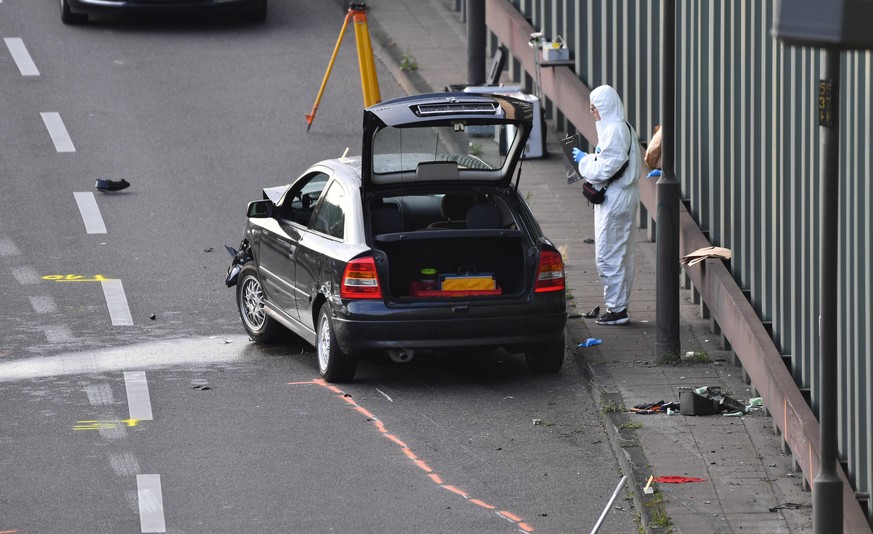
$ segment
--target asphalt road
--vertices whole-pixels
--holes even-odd
[[[422,357],[402,366],[375,355],[360,363],[355,382],[338,388],[319,382],[313,349],[299,340],[276,346],[256,346],[242,333],[232,291],[222,284],[229,258],[223,247],[239,243],[247,201],[260,198],[262,187],[287,183],[313,161],[359,151],[361,92],[352,30],[347,35],[311,131],[306,132],[305,114],[309,113],[345,14],[331,2],[272,2],[265,24],[210,17],[106,17],[79,28],[61,25],[56,0],[0,2],[0,274],[0,533],[139,532],[589,532],[621,477],[586,385],[571,358],[561,375],[529,375],[522,357],[499,352]],[[601,532],[635,532],[633,508],[622,494],[605,520]],[[127,179],[132,187],[119,193],[94,192],[96,178]],[[382,99],[401,95],[387,70],[378,65]]]

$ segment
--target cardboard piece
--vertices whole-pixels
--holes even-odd
[[[708,258],[716,258],[724,260],[731,260],[731,250],[721,247],[711,246],[709,247],[704,247],[684,256],[680,260],[680,265],[692,266]]]

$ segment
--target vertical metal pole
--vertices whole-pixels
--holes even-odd
[[[838,129],[840,64],[840,49],[833,47],[823,48],[824,60],[824,77],[819,83],[818,106],[821,143],[820,184],[821,210],[819,223],[820,231],[820,257],[819,270],[820,312],[819,319],[820,337],[819,341],[820,359],[820,398],[819,407],[821,467],[813,482],[813,529],[816,534],[842,534],[843,521],[842,482],[837,473],[837,415],[838,392],[837,367],[837,304],[839,189],[839,133]]]
[[[680,185],[674,171],[675,149],[675,38],[675,0],[663,0],[662,5],[661,65],[662,73],[661,127],[662,137],[662,174],[656,185],[657,201],[656,224],[656,269],[656,359],[661,363],[678,358],[680,353],[679,332],[679,209]]]
[[[485,59],[486,41],[485,0],[467,0],[466,5],[467,53],[467,78],[468,84],[476,86],[484,85],[486,80],[486,63]]]

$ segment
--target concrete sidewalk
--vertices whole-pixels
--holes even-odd
[[[812,532],[811,494],[802,488],[802,474],[793,470],[791,457],[783,453],[781,439],[774,434],[772,419],[761,409],[742,417],[666,415],[662,413],[642,415],[626,411],[636,405],[662,401],[679,403],[679,387],[719,386],[730,396],[744,403],[754,396],[728,351],[721,350],[719,337],[711,333],[709,322],[699,316],[699,306],[690,303],[691,291],[681,290],[681,354],[695,353],[693,360],[673,365],[656,365],[655,307],[656,249],[641,229],[636,236],[636,275],[629,313],[632,321],[626,326],[601,326],[581,315],[604,302],[594,263],[593,209],[588,206],[577,184],[566,185],[566,171],[559,145],[559,133],[548,127],[545,158],[525,160],[520,187],[548,237],[558,245],[564,255],[569,288],[568,359],[564,372],[575,372],[576,367],[592,380],[591,390],[600,404],[619,464],[625,474],[643,525],[653,532],[712,533],[745,532]],[[450,0],[368,0],[368,18],[375,54],[407,93],[442,91],[446,85],[465,81],[467,71],[465,29]],[[646,496],[643,489],[651,475],[702,478],[703,482],[651,484],[656,492]],[[584,349],[576,346],[590,337],[602,340],[602,344]],[[403,61],[418,63],[414,71],[400,69]]]

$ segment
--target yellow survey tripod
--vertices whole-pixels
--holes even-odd
[[[357,1],[350,4],[341,30],[330,60],[315,102],[311,112],[306,115],[307,125],[307,133],[311,126],[321,99],[350,19],[354,24],[355,34],[363,94],[364,107],[368,107],[381,101],[377,77],[365,11],[366,6],[364,1]]]

